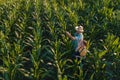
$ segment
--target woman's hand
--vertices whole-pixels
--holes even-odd
[[[66,35],[68,36],[72,35],[67,31],[66,30]]]
[[[75,37],[71,35],[67,30],[66,33],[66,34],[71,40],[75,40]]]

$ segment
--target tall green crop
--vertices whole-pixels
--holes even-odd
[[[100,80],[118,80],[120,79],[119,75],[120,71],[119,67],[120,61],[119,62],[120,56],[119,58],[120,52],[120,48],[119,41],[120,43],[119,26],[120,26],[119,19],[119,7],[120,1],[118,0],[90,0],[33,0],[0,0],[0,79],[5,80],[17,80],[15,79],[22,80]],[[87,46],[88,52],[85,59],[77,60],[73,58],[74,52],[72,41],[66,36],[65,31],[69,31],[73,36],[75,32],[74,27],[80,25],[84,25],[84,39],[87,40]]]

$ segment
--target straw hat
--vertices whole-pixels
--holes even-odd
[[[77,31],[84,32],[83,27],[84,26],[79,25],[81,26],[76,26],[75,29]]]

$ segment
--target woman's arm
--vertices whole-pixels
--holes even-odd
[[[70,39],[75,40],[75,37],[71,35],[67,30],[66,33],[66,34]]]

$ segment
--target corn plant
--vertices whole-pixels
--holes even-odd
[[[120,70],[119,66],[120,62],[120,44],[119,46],[120,40],[119,28],[120,24],[119,13],[120,12],[119,8],[120,0],[94,0],[96,1],[90,0],[51,0],[0,0],[0,79],[5,80],[17,80],[15,79],[22,80],[110,80],[114,79],[115,80],[119,80]],[[73,35],[75,32],[74,27],[78,25],[84,25],[84,37],[87,42],[87,46],[88,52],[85,59],[78,60],[73,58],[74,50],[72,45],[72,41],[66,36],[65,31],[69,31]]]

